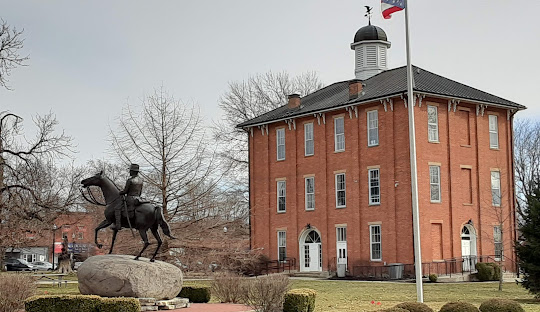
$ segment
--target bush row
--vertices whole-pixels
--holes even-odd
[[[501,269],[499,265],[495,263],[476,263],[477,275],[476,273],[477,278],[481,281],[497,281],[500,279],[501,275]]]
[[[465,302],[451,302],[444,305],[439,312],[524,312],[524,311],[520,304],[512,300],[500,299],[491,299],[482,303],[478,309],[472,304]],[[380,310],[382,312],[434,312],[430,307],[423,303],[413,302],[405,302],[388,309]]]
[[[26,312],[139,312],[141,309],[139,301],[135,298],[103,298],[99,296],[87,295],[41,295],[31,297],[25,300],[24,304]]]

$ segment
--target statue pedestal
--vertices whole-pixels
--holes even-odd
[[[134,256],[120,255],[92,256],[81,264],[77,271],[79,287],[79,291],[84,295],[97,295],[107,297],[155,298],[159,300],[175,298],[180,292],[182,287],[183,277],[182,271],[177,266],[160,261],[151,262],[146,258],[140,258],[140,260],[133,260]]]

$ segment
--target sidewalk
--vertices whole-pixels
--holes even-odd
[[[249,307],[244,305],[238,304],[214,303],[191,303],[191,306],[189,308],[185,308],[173,310],[170,311],[181,312],[247,312],[254,311]]]

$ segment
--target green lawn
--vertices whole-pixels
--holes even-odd
[[[384,308],[388,308],[405,301],[416,301],[416,284],[410,283],[361,282],[355,281],[322,281],[292,280],[292,288],[310,288],[317,291],[316,312],[331,311],[376,311]],[[424,287],[424,301],[437,312],[443,304],[452,301],[466,301],[478,306],[485,300],[492,298],[505,298],[519,301],[527,312],[540,311],[540,301],[535,301],[533,297],[520,286],[513,283],[505,283],[502,292],[498,292],[498,283],[426,283]],[[185,285],[208,284],[210,282],[186,282]],[[376,304],[371,304],[372,300]],[[377,302],[382,303],[377,306]]]
[[[292,288],[310,288],[317,291],[316,312],[331,311],[376,311],[384,308],[388,308],[405,301],[416,301],[416,289],[414,283],[361,282],[355,281],[296,280],[292,280]],[[505,283],[502,292],[497,291],[499,285],[495,282],[487,283],[424,283],[424,301],[437,312],[443,304],[452,301],[466,301],[478,306],[485,300],[492,298],[501,298],[512,299],[520,302],[527,312],[540,311],[540,301],[536,301],[530,294],[520,286],[513,283]],[[68,284],[67,288],[63,288],[41,285],[37,289],[38,294],[79,294],[77,284]],[[210,281],[187,281],[184,285],[209,285]],[[214,303],[216,298],[211,298]],[[377,306],[377,302],[382,303]]]

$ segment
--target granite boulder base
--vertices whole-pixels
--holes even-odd
[[[133,260],[133,256],[119,255],[105,255],[101,256],[94,256],[89,258],[81,264],[77,271],[79,290],[83,295],[97,295],[107,297],[125,297],[167,299],[175,298],[180,292],[182,288],[183,276],[182,271],[177,267],[171,264],[160,261],[151,262],[146,258],[141,258],[138,260]]]

